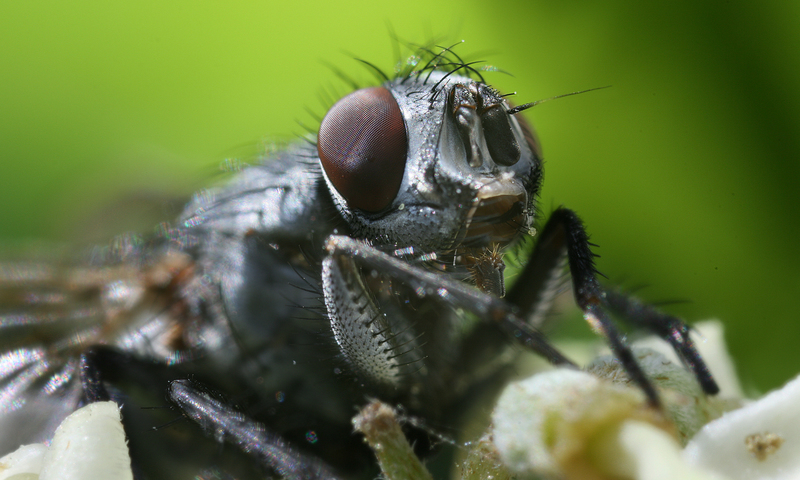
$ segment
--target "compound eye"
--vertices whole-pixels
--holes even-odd
[[[407,153],[407,135],[401,111],[392,94],[385,87],[373,87],[355,91],[338,101],[327,113],[320,126],[317,145],[320,160],[330,182],[347,202],[348,206],[369,212],[377,212],[388,206],[398,194],[404,173]]]

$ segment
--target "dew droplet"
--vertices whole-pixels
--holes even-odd
[[[313,444],[317,442],[318,441],[317,434],[312,430],[308,430],[305,435],[305,439],[310,443]]]

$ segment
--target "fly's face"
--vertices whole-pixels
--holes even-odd
[[[506,100],[487,84],[442,72],[436,72],[426,77],[403,77],[380,86],[359,90],[343,98],[330,109],[319,129],[318,152],[326,180],[338,209],[349,225],[353,237],[375,239],[397,248],[414,247],[427,253],[452,254],[457,262],[465,263],[485,251],[508,245],[531,228],[542,168],[538,145],[532,130],[511,114]]]

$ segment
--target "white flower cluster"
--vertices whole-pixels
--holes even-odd
[[[679,480],[767,480],[800,479],[800,376],[781,389],[752,402],[743,401],[732,364],[722,341],[722,326],[717,322],[707,322],[697,328],[706,341],[698,347],[722,386],[719,398],[705,398],[688,371],[654,350],[639,347],[634,350],[644,370],[655,382],[666,405],[667,417],[646,406],[643,393],[627,385],[627,376],[613,357],[600,357],[589,368],[590,373],[566,369],[548,371],[508,386],[502,395],[493,414],[493,442],[510,473],[519,478]]]
[[[118,406],[113,402],[99,402],[90,404],[74,412],[63,421],[56,431],[50,445],[38,444],[26,445],[0,459],[0,480],[83,480],[87,479],[132,480],[131,464]]]

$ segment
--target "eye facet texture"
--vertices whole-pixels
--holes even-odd
[[[404,175],[408,143],[405,126],[400,108],[391,93],[385,87],[373,87],[358,90],[341,99],[329,110],[321,124],[318,136],[318,152],[322,165],[329,180],[350,207],[369,212],[377,212],[387,207],[397,195]]]

